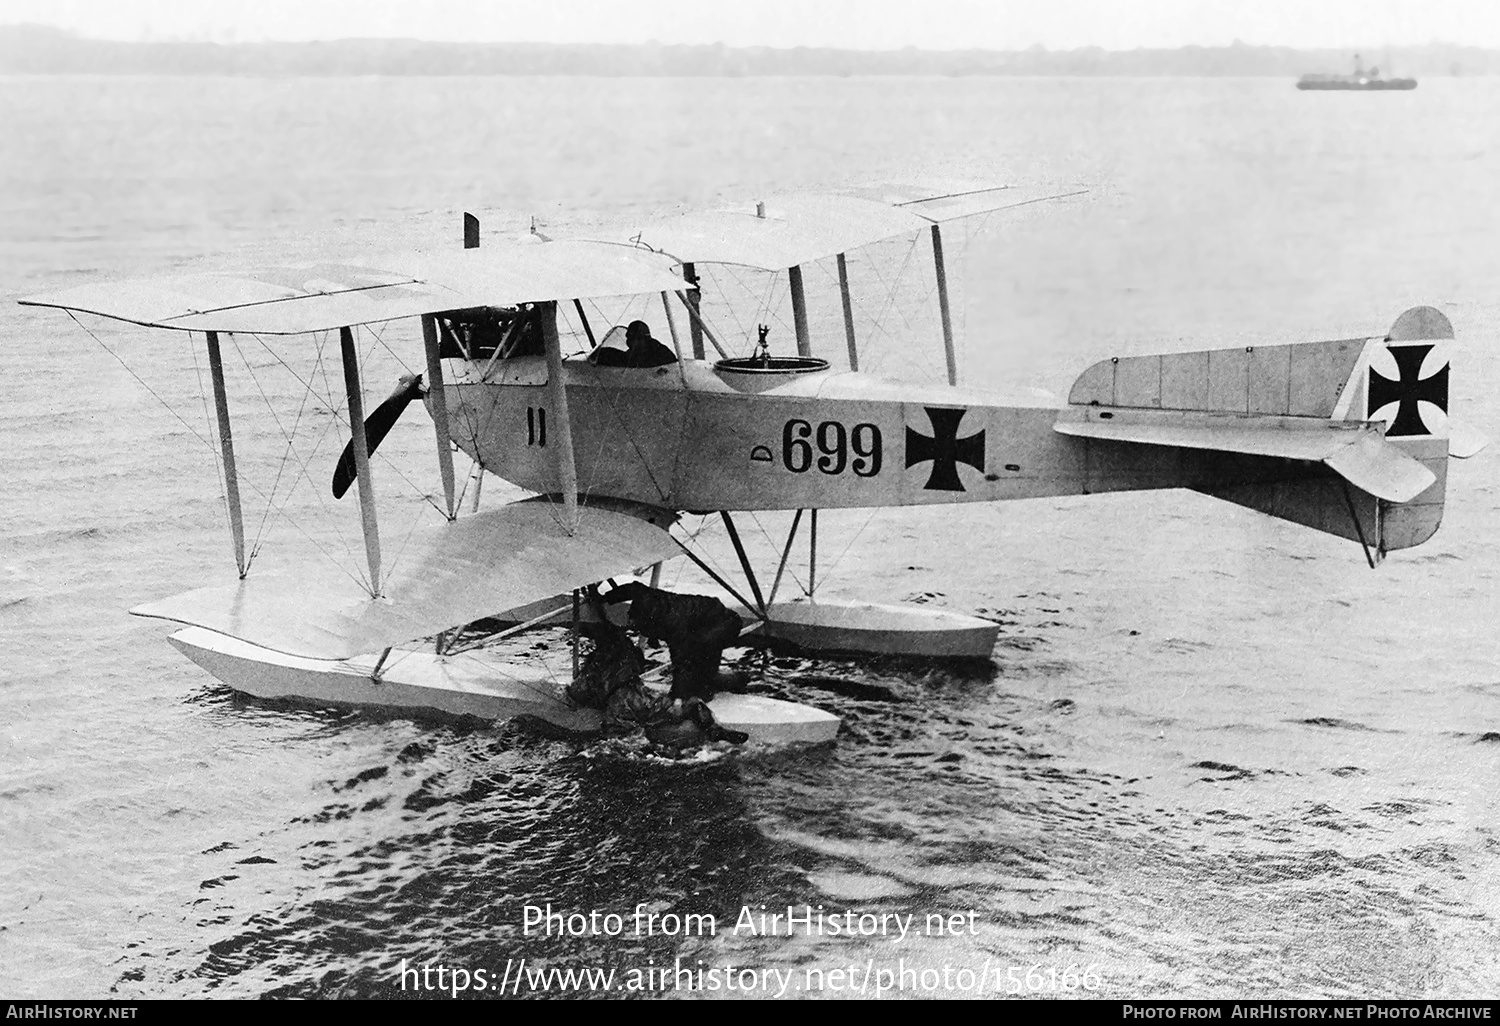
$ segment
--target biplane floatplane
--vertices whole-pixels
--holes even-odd
[[[655,220],[620,241],[550,241],[479,247],[478,225],[466,216],[465,249],[382,262],[289,267],[244,275],[197,274],[82,286],[22,302],[201,334],[207,346],[238,581],[149,603],[132,612],[188,625],[170,638],[180,651],[233,688],[253,695],[501,718],[531,714],[573,730],[597,727],[597,714],[565,702],[559,673],[443,648],[457,627],[497,615],[523,627],[557,618],[585,586],[686,554],[744,607],[752,630],[809,649],[988,658],[999,630],[993,622],[930,609],[846,603],[774,601],[800,525],[806,520],[812,595],[818,509],[980,502],[1139,489],[1188,488],[1359,543],[1372,567],[1389,551],[1421,544],[1439,527],[1449,456],[1472,456],[1486,440],[1449,426],[1448,319],[1428,306],[1405,311],[1383,337],[1114,358],[1085,369],[1063,405],[958,386],[942,244],[943,223],[1036,200],[999,186],[938,190],[888,185]],[[359,582],[248,574],[220,335],[336,333],[340,341],[350,440],[334,488],[357,487],[369,578]],[[886,239],[930,236],[947,365],[948,386],[898,383],[860,373],[845,253]],[[370,454],[406,404],[421,396],[433,422],[446,515],[412,539],[394,572],[383,563]],[[717,264],[786,275],[797,353],[771,354],[763,336],[727,348],[703,306],[698,275]],[[420,317],[427,373],[404,383],[366,422],[355,328]],[[633,367],[612,330],[596,341],[583,301],[660,295],[676,359]],[[722,694],[712,704],[718,722],[761,739],[824,740],[837,732],[838,719],[801,704]],[[849,370],[829,365],[836,343],[811,338],[801,267],[836,257]],[[763,588],[734,527],[734,511],[795,510],[769,592]],[[720,513],[746,581],[742,591],[671,533],[682,511]],[[453,452],[539,497],[461,515],[456,495]],[[558,308],[578,318],[565,355]]]

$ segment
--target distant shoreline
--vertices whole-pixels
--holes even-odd
[[[90,39],[47,26],[0,25],[0,74],[73,75],[173,75],[267,77],[454,76],[687,77],[695,78],[927,76],[950,77],[1269,77],[1295,79],[1305,74],[1347,69],[1354,52],[1245,45],[1111,51],[1093,47],[1058,52],[1037,47],[1021,51],[928,51],[911,48],[889,51],[643,44],[444,43],[402,39],[353,39],[324,42],[219,43],[198,41],[126,42]],[[1500,74],[1500,51],[1440,43],[1416,46],[1364,49],[1364,58],[1389,77],[1468,77]]]

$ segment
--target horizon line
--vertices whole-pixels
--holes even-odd
[[[1170,46],[1143,45],[1121,49],[1089,44],[1056,49],[1040,42],[1017,48],[971,47],[949,49],[911,46],[888,48],[854,48],[835,45],[798,44],[790,46],[759,43],[733,44],[722,42],[664,42],[654,39],[630,42],[562,42],[547,40],[477,40],[435,39],[412,36],[345,36],[311,39],[224,39],[200,35],[151,37],[130,39],[87,35],[74,29],[42,22],[0,22],[0,30],[39,30],[80,42],[120,45],[204,45],[226,47],[321,45],[348,43],[401,43],[474,47],[509,46],[638,48],[643,49],[710,48],[783,52],[810,51],[855,55],[914,54],[1066,54],[1091,51],[1115,54],[1150,52],[1168,53],[1189,50],[1281,50],[1356,53],[1443,47],[1500,52],[1500,47],[1458,42],[1434,38],[1424,42],[1378,43],[1344,46],[1279,43],[1249,43],[1237,38],[1228,43],[1183,43]]]

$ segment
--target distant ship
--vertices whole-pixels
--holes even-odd
[[[1379,68],[1374,66],[1366,72],[1363,68],[1360,57],[1355,54],[1355,72],[1351,75],[1315,74],[1303,75],[1295,85],[1300,90],[1411,90],[1417,87],[1415,78],[1381,78]]]

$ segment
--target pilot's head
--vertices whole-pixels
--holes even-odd
[[[646,322],[640,320],[633,321],[627,326],[626,337],[627,346],[632,348],[651,339],[651,334],[649,326]]]

